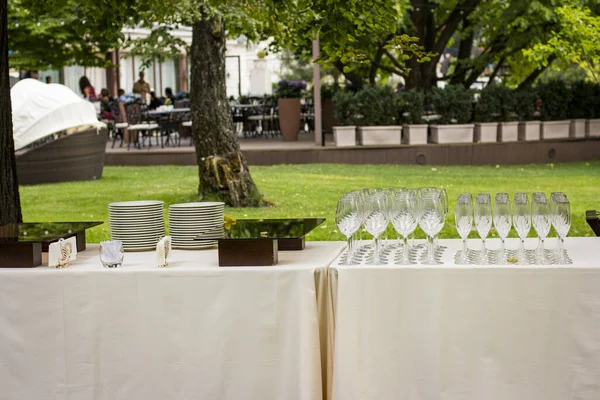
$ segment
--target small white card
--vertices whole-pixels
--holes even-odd
[[[71,249],[70,254],[69,261],[76,261],[77,249],[76,237],[70,237],[72,238],[65,239],[58,242],[51,243],[49,246],[48,257],[48,267],[56,267],[59,265],[59,261],[61,257],[61,246],[70,246]]]

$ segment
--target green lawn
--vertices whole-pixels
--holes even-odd
[[[570,236],[589,236],[593,234],[585,221],[585,209],[600,209],[600,161],[583,163],[504,166],[438,166],[354,165],[337,164],[287,165],[251,168],[254,179],[263,193],[274,203],[274,207],[259,209],[226,209],[226,214],[236,218],[325,217],[327,222],[308,237],[313,240],[339,240],[343,237],[336,231],[334,218],[337,198],[346,191],[368,187],[407,187],[434,186],[446,188],[451,202],[449,217],[440,237],[457,237],[453,214],[454,201],[460,192],[507,192],[512,196],[513,192],[562,191],[568,195],[572,205],[573,221]],[[102,220],[106,223],[88,232],[88,242],[97,242],[110,237],[107,206],[110,202],[143,199],[163,200],[165,204],[165,219],[169,204],[199,200],[196,194],[198,180],[196,167],[157,166],[153,167],[105,167],[103,177],[100,181],[24,186],[20,188],[24,221],[29,222]]]

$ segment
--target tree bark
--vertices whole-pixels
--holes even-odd
[[[193,24],[191,68],[191,115],[193,123],[192,127],[199,170],[199,193],[203,199],[218,199],[233,207],[255,207],[267,204],[252,179],[249,172],[245,158],[241,152],[231,116],[226,91],[225,52],[225,26],[221,19],[214,18],[199,20]]]
[[[7,23],[8,7],[7,0],[0,0],[0,226],[12,223],[22,222],[22,218],[19,193],[12,126],[10,87],[9,76],[8,53],[8,32]]]
[[[351,82],[354,87],[358,89],[362,87],[364,82],[362,78],[357,74],[351,71],[349,72],[345,72],[344,70],[345,64],[338,60],[333,63],[336,68],[343,74],[346,79],[347,80]]]

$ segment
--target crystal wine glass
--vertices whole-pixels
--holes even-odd
[[[505,241],[510,231],[512,223],[511,222],[511,218],[510,199],[508,193],[498,193],[495,195],[494,208],[494,213],[493,218],[494,226],[501,240],[500,261],[501,264],[506,264],[507,261],[505,247]]]
[[[539,238],[537,250],[537,259],[538,263],[542,264],[545,262],[544,249],[544,241],[550,231],[552,216],[550,204],[544,193],[538,193],[533,197],[532,208],[532,222],[535,230]]]
[[[455,212],[455,218],[456,228],[458,233],[462,239],[462,250],[459,263],[464,264],[468,264],[467,249],[467,244],[466,240],[472,228],[473,220],[473,213],[472,194],[462,194],[457,198]]]
[[[565,259],[564,254],[564,241],[570,229],[571,223],[571,217],[570,204],[566,196],[562,197],[552,198],[552,224],[558,236],[558,241],[556,251],[558,254],[558,262],[564,263]]]
[[[361,224],[360,214],[358,208],[359,203],[357,197],[348,193],[343,195],[342,195],[337,204],[336,213],[336,224],[341,233],[345,235],[347,239],[348,245],[347,257],[346,264],[348,265],[352,263],[353,249],[351,237],[357,231]]]
[[[410,264],[409,258],[408,237],[416,228],[418,220],[417,213],[417,206],[416,191],[408,189],[397,189],[394,193],[390,209],[390,217],[392,224],[398,233],[402,238],[403,242],[402,255],[402,259],[401,264]]]
[[[365,200],[366,216],[364,223],[366,230],[373,236],[374,244],[374,264],[381,264],[380,251],[381,253],[381,246],[379,237],[385,230],[388,224],[387,214],[389,198],[384,191],[377,191],[367,196]]]
[[[481,251],[481,263],[486,264],[486,250],[485,241],[488,235],[492,225],[492,212],[491,197],[489,193],[482,193],[477,195],[475,202],[474,213],[474,220],[477,231],[482,240]]]
[[[434,248],[434,238],[441,230],[444,224],[444,214],[445,212],[443,200],[441,192],[437,190],[429,190],[420,192],[419,203],[419,225],[424,232],[426,233],[428,240],[427,264],[438,264],[435,259]]]
[[[525,255],[524,242],[531,228],[531,211],[527,193],[516,193],[514,197],[513,210],[513,225],[520,239],[520,242],[518,260],[520,264],[525,264]]]

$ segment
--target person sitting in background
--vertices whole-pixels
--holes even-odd
[[[110,120],[113,119],[112,113],[112,109],[110,104],[111,100],[110,95],[108,89],[104,88],[101,91],[100,101],[101,105],[101,110],[102,118]]]
[[[94,101],[96,100],[96,96],[95,91],[89,80],[86,76],[82,76],[79,81],[79,86],[82,94],[84,98],[90,101]]]
[[[175,101],[175,97],[170,87],[166,87],[168,88],[165,88],[165,98],[166,96],[165,103],[167,105],[173,105]]]
[[[51,84],[52,82],[52,77],[50,76],[46,76],[45,78],[46,84]]]
[[[151,99],[148,108],[152,110],[157,108],[162,105],[163,102],[157,97],[154,91],[151,91],[150,93],[150,97]]]
[[[118,89],[117,96],[117,100],[121,101],[123,102],[125,98],[125,91],[122,89]]]

